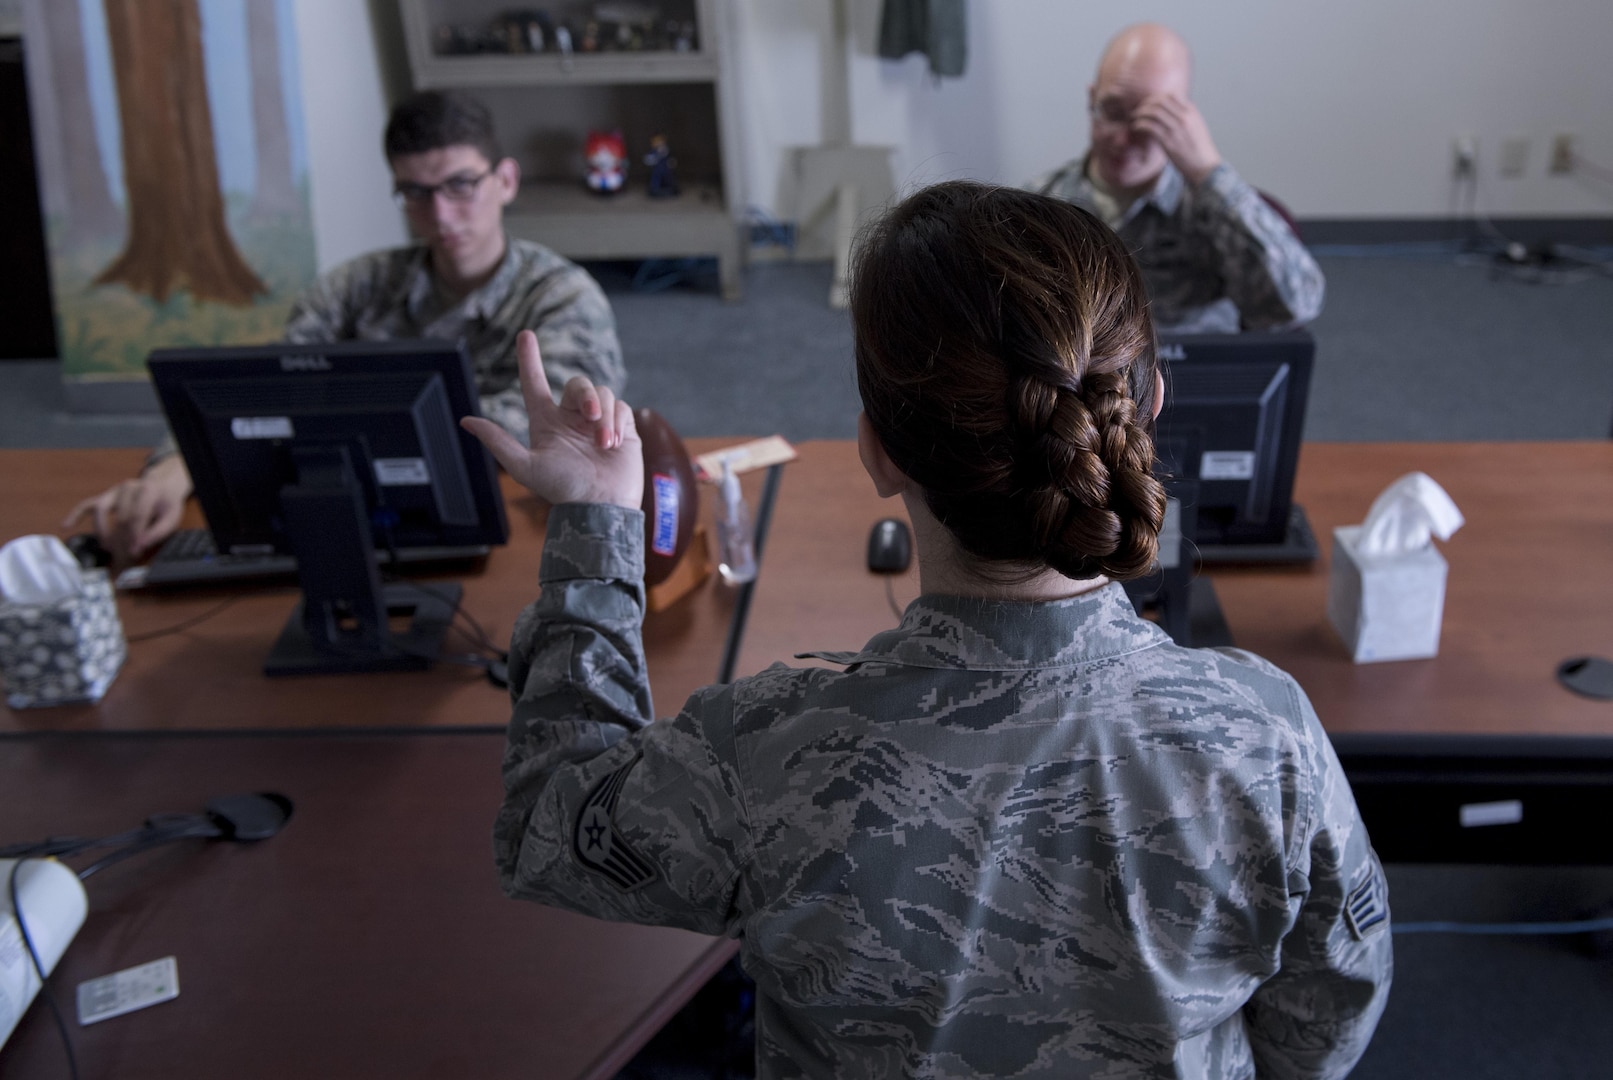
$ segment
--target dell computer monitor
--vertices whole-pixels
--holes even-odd
[[[460,345],[428,341],[166,349],[152,352],[147,365],[218,551],[239,554],[274,551],[295,555],[305,599],[265,667],[270,674],[419,668],[429,663],[457,603],[458,586],[381,585],[375,552],[503,544],[509,534],[494,463],[478,441],[458,425],[461,417],[479,414],[472,370]],[[389,631],[389,621],[413,613],[409,631]]]
[[[1293,504],[1292,494],[1314,357],[1314,339],[1305,331],[1224,335],[1160,335],[1159,354],[1165,366],[1166,397],[1156,428],[1156,449],[1162,473],[1169,479],[1193,482],[1194,506],[1182,508],[1192,515],[1191,534],[1202,562],[1312,562],[1317,556],[1316,544],[1302,510]]]

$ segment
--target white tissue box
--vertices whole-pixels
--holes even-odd
[[[1329,619],[1357,663],[1426,658],[1437,656],[1448,567],[1447,562],[1431,544],[1415,552],[1385,556],[1363,556],[1357,546],[1362,530],[1360,526],[1335,527],[1327,611]]]
[[[126,657],[126,647],[108,573],[101,569],[83,570],[83,588],[79,594],[47,605],[0,602],[0,675],[4,681],[8,706],[19,708],[101,700]]]

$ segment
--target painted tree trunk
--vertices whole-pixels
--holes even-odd
[[[276,1],[272,0],[249,0],[246,5],[251,73],[252,111],[257,159],[255,193],[250,213],[258,221],[273,221],[299,212],[301,201],[292,173],[291,145],[285,109],[281,74]]]
[[[90,101],[79,6],[76,2],[47,2],[40,5],[47,38],[38,48],[48,54],[50,90],[58,120],[55,131],[45,136],[58,139],[61,175],[45,178],[47,211],[60,213],[70,244],[99,241],[109,243],[120,235],[125,220],[112,199],[107,174],[100,155]]]
[[[218,173],[205,76],[198,0],[104,0],[118,97],[128,215],[128,236],[124,250],[96,279],[97,284],[118,283],[163,303],[175,290],[188,289],[195,300],[246,306],[267,288],[241,256],[228,230]]]

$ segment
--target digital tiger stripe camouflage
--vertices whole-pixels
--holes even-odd
[[[758,1066],[761,1077],[1282,1077],[1341,1077],[1362,1053],[1387,998],[1392,964],[1383,877],[1332,749],[1304,696],[1290,677],[1245,652],[1183,649],[1134,613],[1118,585],[1059,602],[1028,604],[926,595],[908,607],[901,624],[840,659],[845,671],[782,667],[694,695],[675,718],[655,721],[641,647],[643,515],[616,507],[561,505],[550,514],[539,598],[517,622],[510,665],[513,714],[504,766],[506,799],[495,828],[495,857],[507,893],[608,918],[740,936],[745,967],[757,981]],[[611,801],[609,855],[583,853],[587,836],[604,836],[600,791]]]

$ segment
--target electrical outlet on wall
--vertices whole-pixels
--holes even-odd
[[[1499,171],[1501,176],[1512,178],[1522,177],[1526,173],[1529,148],[1529,138],[1522,136],[1515,136],[1504,139],[1501,144]]]
[[[1558,134],[1553,137],[1549,166],[1549,171],[1554,174],[1565,174],[1573,171],[1575,158],[1574,136],[1567,134]]]
[[[1452,165],[1453,177],[1459,181],[1471,179],[1477,176],[1478,140],[1475,135],[1459,135],[1453,141],[1453,156]]]

